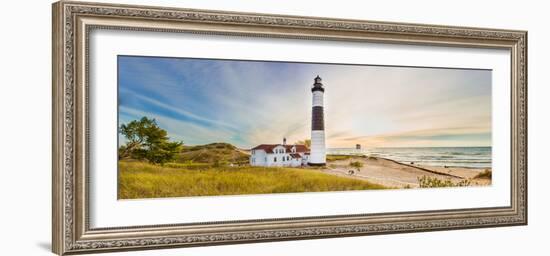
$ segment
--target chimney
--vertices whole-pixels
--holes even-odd
[[[283,145],[286,145],[286,138],[283,138]]]

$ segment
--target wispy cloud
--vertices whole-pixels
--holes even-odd
[[[125,89],[121,90],[131,94],[135,98],[154,105],[164,109],[168,111],[171,111],[182,115],[197,122],[202,123],[202,122],[207,123],[211,125],[216,125],[222,128],[238,129],[238,127],[224,122],[222,121],[210,119],[193,113],[184,109],[180,107],[179,108],[159,101],[155,99],[142,95],[131,92]]]

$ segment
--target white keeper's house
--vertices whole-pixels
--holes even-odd
[[[304,145],[286,145],[286,137],[283,141],[283,144],[261,144],[251,149],[250,165],[255,166],[291,166],[293,167],[306,165],[315,166],[324,166],[326,163],[326,152],[324,122],[324,95],[325,89],[321,81],[323,80],[318,76],[314,78],[313,88],[311,86],[312,98],[311,150]]]
[[[283,139],[283,144],[261,144],[251,149],[250,165],[255,166],[280,167],[297,167],[306,165],[309,163],[310,153],[306,145],[286,145],[286,139]]]

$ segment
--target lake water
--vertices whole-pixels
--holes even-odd
[[[409,164],[413,162],[416,164],[431,166],[465,167],[472,168],[487,168],[491,167],[491,147],[418,147],[414,148],[371,148],[359,150],[350,148],[331,148],[327,149],[327,154],[361,154],[380,157],[394,160],[400,162]]]

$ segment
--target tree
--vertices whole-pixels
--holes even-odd
[[[173,159],[177,152],[179,152],[181,148],[182,142],[170,142],[166,131],[158,126],[155,120],[143,117],[139,120],[135,120],[120,126],[120,133],[127,139],[127,143],[119,148],[119,159],[131,157],[137,159],[145,159],[152,163],[161,164]]]
[[[360,168],[364,167],[363,166],[363,163],[358,161],[351,161],[349,164],[349,166],[356,169],[358,173],[359,171],[360,173]]]
[[[309,148],[311,147],[311,140],[307,139],[303,140],[301,140],[296,142],[296,144],[303,145],[304,145]]]

